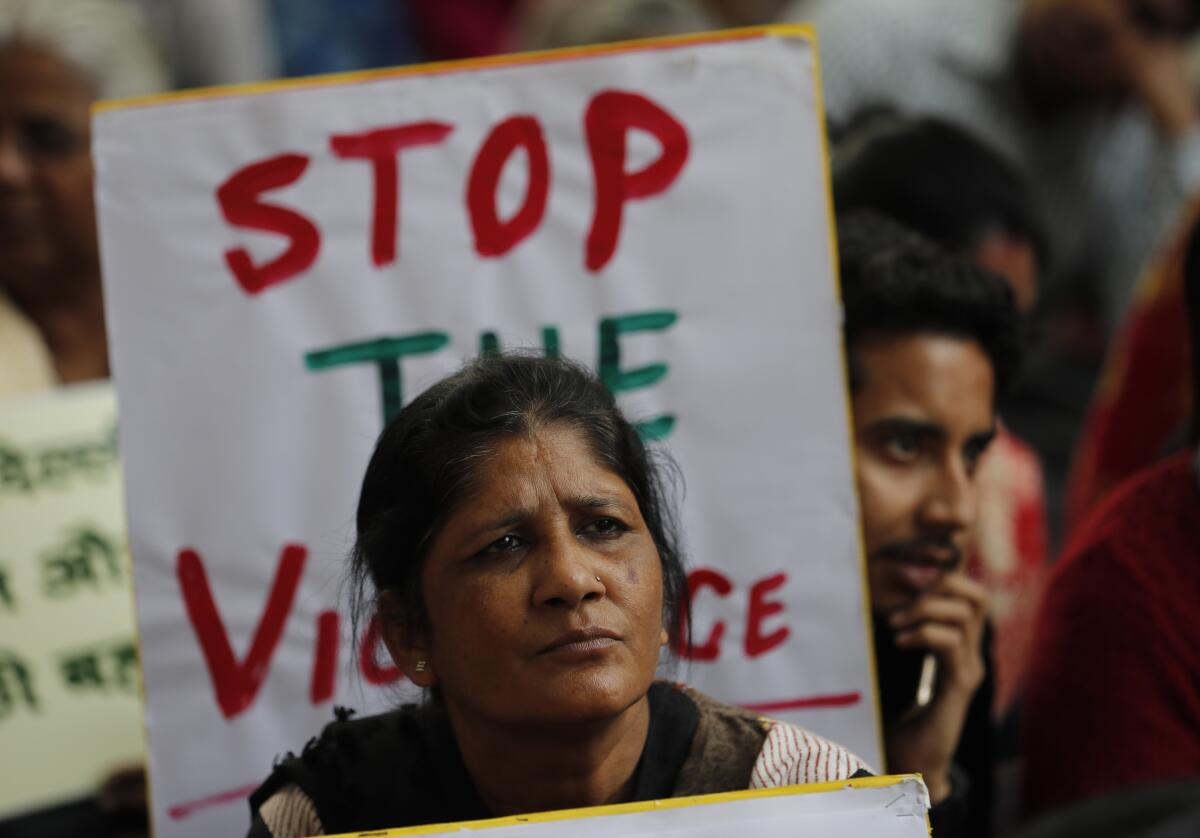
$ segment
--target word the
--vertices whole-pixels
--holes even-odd
[[[749,590],[746,629],[743,642],[743,651],[748,658],[756,658],[781,646],[791,634],[790,626],[782,625],[765,634],[763,625],[766,620],[785,611],[783,603],[768,599],[768,595],[786,585],[787,575],[781,572],[755,582]],[[706,588],[721,597],[728,597],[734,590],[733,583],[720,571],[709,568],[697,568],[688,575],[689,597],[694,604],[699,591]],[[701,643],[693,642],[690,647],[679,650],[682,656],[701,661],[715,661],[721,656],[721,644],[727,625],[718,619],[713,625],[706,639]]]
[[[642,94],[611,89],[594,95],[584,111],[584,130],[593,176],[593,212],[584,243],[584,264],[589,272],[598,272],[612,259],[618,244],[625,203],[661,194],[679,177],[691,148],[686,129],[674,116]],[[465,205],[477,255],[488,260],[504,256],[539,227],[546,212],[552,175],[549,153],[540,121],[531,115],[514,115],[495,125],[480,145],[466,180]],[[238,286],[251,296],[299,276],[312,266],[320,254],[322,235],[315,221],[300,211],[263,200],[263,194],[298,183],[311,163],[311,156],[299,153],[284,153],[245,165],[226,179],[216,191],[216,200],[225,221],[238,228],[286,236],[287,248],[271,260],[256,265],[244,246],[225,250],[224,259]],[[331,135],[328,148],[335,158],[370,165],[373,178],[370,249],[372,264],[381,268],[398,260],[402,152],[442,144],[456,127],[441,121],[421,121],[376,127],[359,133]],[[522,206],[507,219],[501,219],[496,200],[502,172],[511,156],[523,150],[529,172]],[[632,129],[647,132],[661,144],[659,157],[634,172],[627,168],[628,135]]]
[[[378,370],[384,425],[388,423],[404,404],[404,396],[401,363],[402,358],[437,352],[450,344],[450,334],[438,331],[378,338],[314,350],[306,354],[305,363],[310,372],[363,363],[374,363]],[[666,330],[677,322],[678,314],[672,311],[653,311],[603,318],[598,325],[598,375],[609,391],[616,394],[654,385],[667,375],[669,368],[666,363],[655,363],[630,370],[621,369],[620,337],[631,333]],[[647,440],[663,439],[670,434],[676,424],[674,415],[663,415],[637,424],[639,432]],[[542,327],[543,350],[548,357],[558,357],[560,342],[558,327]],[[501,351],[500,340],[494,332],[484,332],[480,337],[480,355],[495,355]]]

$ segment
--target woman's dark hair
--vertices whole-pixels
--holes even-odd
[[[675,649],[683,648],[688,604],[686,576],[660,466],[602,383],[583,367],[571,361],[512,353],[477,359],[423,392],[392,419],[378,440],[363,481],[357,513],[357,540],[351,554],[352,614],[355,630],[374,609],[377,594],[389,590],[398,600],[398,613],[379,617],[400,620],[410,632],[427,632],[429,623],[421,593],[421,561],[435,533],[471,485],[475,469],[501,439],[531,433],[544,426],[565,425],[580,433],[598,462],[624,480],[632,492],[659,553],[663,575],[663,619]]]
[[[838,218],[838,248],[844,315],[843,334],[847,353],[852,391],[862,385],[861,373],[855,361],[854,346],[861,337],[871,334],[899,336],[933,334],[976,340],[992,363],[998,396],[1004,394],[1017,369],[1021,355],[1018,321],[1011,288],[1005,281],[959,257],[950,254],[911,230],[875,213],[859,212]]]

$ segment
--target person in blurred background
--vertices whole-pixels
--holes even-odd
[[[103,378],[110,374],[101,286],[90,150],[90,106],[98,99],[139,95],[161,90],[166,82],[158,54],[147,36],[136,7],[122,0],[0,0],[0,397],[49,388],[56,384]],[[148,832],[144,769],[132,765],[109,775],[96,799],[70,803],[5,822],[0,829],[5,836],[83,834],[133,836]]]
[[[1187,39],[1200,23],[1200,1],[1181,0],[801,0],[789,6],[786,17],[814,22],[819,34],[827,112],[834,130],[867,107],[891,106],[905,113],[936,115],[967,128],[1004,154],[1030,179],[1037,209],[1048,226],[1050,249],[1047,281],[1053,284],[1077,275],[1088,277],[1103,296],[1107,322],[1112,325],[1123,309],[1136,274],[1188,191],[1200,184],[1200,129],[1197,106],[1187,70]]]
[[[89,110],[96,99],[137,95],[163,88],[162,68],[132,6],[119,0],[0,0],[0,197],[0,343],[6,351],[0,358],[0,383],[11,392],[109,376],[92,181]]]
[[[995,401],[1012,377],[1020,353],[1012,291],[1005,282],[879,215],[854,213],[838,221],[839,252],[859,496],[874,628],[874,642],[888,772],[922,772],[934,802],[956,815],[965,835],[983,836],[990,832],[992,800],[991,666],[985,624],[987,591],[963,572],[978,518],[978,463],[996,433]]]
[[[1028,183],[1008,160],[969,131],[941,117],[907,117],[894,111],[876,109],[856,115],[840,133],[832,158],[834,198],[838,214],[866,208],[887,216],[942,246],[1005,278],[1012,287],[1019,312],[1029,315],[1037,301],[1039,276],[1049,256],[1043,222],[1034,208]]]
[[[610,0],[601,4],[588,0],[540,0],[526,5],[517,27],[516,48],[529,50],[580,46],[644,38],[684,34],[716,28],[717,22],[698,0]]]
[[[839,214],[865,209],[881,213],[1010,282],[1021,316],[1028,316],[1036,304],[1040,271],[1048,256],[1042,224],[1033,208],[1027,184],[1010,163],[970,133],[943,119],[905,117],[890,111],[873,111],[858,115],[846,129],[833,153],[834,200]],[[990,597],[989,618],[995,629],[996,695],[993,710],[998,718],[1005,716],[1017,700],[1036,610],[1037,593],[1048,558],[1045,493],[1041,464],[1034,450],[1000,423],[995,439],[979,462],[977,473],[980,501],[974,541],[968,560],[968,575],[982,582]],[[1014,734],[1011,751],[1017,751]]]
[[[1077,531],[1049,583],[1038,628],[1039,642],[1032,660],[1023,721],[1026,807],[1033,815],[1067,804],[1147,783],[1200,777],[1200,560],[1200,413],[1194,414],[1191,430],[1192,446],[1131,477],[1098,506]],[[1200,358],[1200,227],[1194,227],[1187,242],[1183,273],[1191,332],[1190,355]],[[1200,397],[1200,365],[1192,364],[1191,388]]]
[[[1198,0],[794,0],[782,19],[812,21],[818,30],[826,106],[833,133],[864,108],[888,106],[910,115],[936,115],[966,128],[1012,161],[1030,183],[1036,209],[1046,225],[1048,248],[1034,344],[1005,411],[1009,426],[1039,450],[1045,475],[1052,546],[1060,539],[1059,514],[1070,455],[1110,336],[1127,307],[1134,282],[1163,233],[1200,182],[1200,135],[1194,89],[1188,76],[1188,41],[1200,21]]]
[[[1162,456],[1186,445],[1186,424],[1195,406],[1190,384],[1194,360],[1188,350],[1184,274],[1188,244],[1200,219],[1200,202],[1187,209],[1178,232],[1171,238],[1140,281],[1136,298],[1109,352],[1099,384],[1091,404],[1073,458],[1066,500],[1065,530],[1069,533],[1086,519],[1087,513],[1115,487]]]

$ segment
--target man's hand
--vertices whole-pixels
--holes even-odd
[[[985,674],[981,646],[988,597],[982,586],[960,574],[952,574],[913,604],[890,615],[889,622],[896,634],[896,643],[900,648],[914,650],[926,649],[935,655],[939,665],[933,696],[927,705],[893,727],[886,741],[888,771],[923,774],[934,805],[950,794],[949,769],[960,738],[970,703]]]

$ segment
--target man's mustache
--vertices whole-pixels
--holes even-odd
[[[960,547],[954,543],[952,539],[940,537],[920,537],[912,540],[890,543],[880,548],[871,555],[872,560],[881,560],[907,562],[936,565],[950,571],[957,569],[963,563],[963,553]]]

